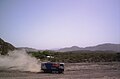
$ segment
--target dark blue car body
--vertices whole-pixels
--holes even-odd
[[[41,63],[41,70],[45,71],[44,72],[57,73],[63,73],[64,71],[64,63],[60,63],[48,62],[43,62],[45,63]]]

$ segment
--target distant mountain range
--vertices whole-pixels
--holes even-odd
[[[56,51],[61,52],[74,51],[84,50],[97,51],[111,51],[120,52],[120,44],[104,43],[106,44],[100,44],[96,46],[91,46],[83,48],[81,47],[75,46],[63,48],[55,50]],[[33,48],[25,47],[16,47],[9,43],[4,41],[4,40],[0,38],[0,54],[8,54],[6,53],[10,50],[18,49],[16,50],[21,50],[22,49],[28,52],[33,52],[44,51],[42,50],[38,50]]]
[[[17,50],[25,50],[27,52],[36,52],[41,51],[34,48],[24,47],[17,47]]]
[[[62,52],[73,51],[84,50],[97,51],[113,51],[120,52],[120,44],[116,44],[106,43],[105,44],[101,44],[96,46],[91,46],[83,48],[81,47],[75,46],[63,48],[62,48],[57,51]]]

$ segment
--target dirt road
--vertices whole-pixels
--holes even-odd
[[[66,63],[65,66],[65,70],[64,74],[55,74],[45,73],[39,72],[41,73],[26,72],[14,70],[15,71],[11,70],[0,70],[0,79],[120,79],[120,62],[109,62],[105,63],[105,62],[103,63]]]

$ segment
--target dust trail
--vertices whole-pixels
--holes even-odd
[[[39,61],[35,58],[27,54],[25,50],[17,50],[9,52],[7,56],[0,55],[0,71],[2,68],[2,70],[6,69],[13,70],[28,71],[33,72],[39,72],[41,67],[40,68],[40,63],[37,62]]]

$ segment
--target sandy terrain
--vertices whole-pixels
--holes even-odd
[[[41,72],[37,73],[29,72],[25,72],[14,70],[0,70],[0,79],[120,79],[120,62],[111,62],[113,63],[108,62],[106,63],[66,63],[65,66],[65,70],[64,74],[59,74],[43,73]]]

